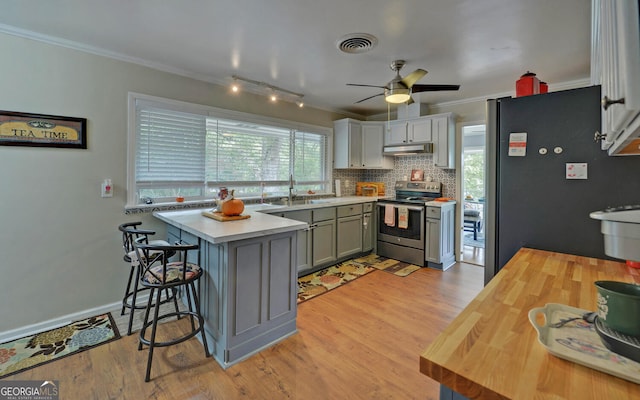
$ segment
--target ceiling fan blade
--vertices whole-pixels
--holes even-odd
[[[422,69],[416,69],[416,70],[412,72],[403,78],[401,81],[404,84],[409,88],[410,88],[419,80],[424,77],[427,73],[427,71]]]
[[[412,87],[412,92],[417,93],[417,92],[438,91],[452,91],[459,90],[460,85],[437,84],[419,84]]]
[[[348,83],[345,85],[351,86],[368,87],[385,88],[385,86],[374,85],[362,84],[354,84]]]
[[[405,103],[408,105],[415,103],[414,102],[413,98],[411,96],[408,101]]]
[[[357,104],[363,102],[372,98],[384,95],[384,93],[381,93],[374,95],[363,99],[356,102],[353,104]]]

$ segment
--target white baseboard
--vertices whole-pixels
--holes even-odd
[[[123,304],[119,301],[114,303],[104,305],[89,309],[84,310],[49,320],[21,327],[0,333],[0,343],[4,343],[13,340],[28,336],[60,327],[68,324],[72,322],[93,316],[116,310],[119,312]],[[137,298],[136,304],[146,304],[148,297],[148,293],[143,293]]]

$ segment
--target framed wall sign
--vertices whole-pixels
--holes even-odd
[[[11,146],[52,147],[87,149],[87,133],[86,129],[87,119],[79,118],[5,111],[0,111],[0,145]]]

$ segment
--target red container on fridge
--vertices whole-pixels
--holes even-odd
[[[535,73],[529,71],[520,77],[516,82],[516,97],[532,95],[540,93],[540,82]]]
[[[542,82],[542,80],[539,84],[539,89],[540,89],[539,93],[542,94],[547,93],[548,91],[548,86],[547,82]]]

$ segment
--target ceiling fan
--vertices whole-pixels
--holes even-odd
[[[363,102],[372,98],[384,95],[387,102],[397,104],[407,102],[410,104],[414,102],[411,97],[412,93],[431,91],[440,91],[459,90],[460,85],[437,84],[414,84],[428,73],[422,69],[417,69],[403,78],[400,75],[400,70],[407,63],[403,60],[395,60],[390,64],[390,68],[396,72],[396,77],[383,86],[362,84],[356,84],[346,83],[350,86],[372,87],[383,88],[384,92],[363,99],[356,102],[356,104]]]

